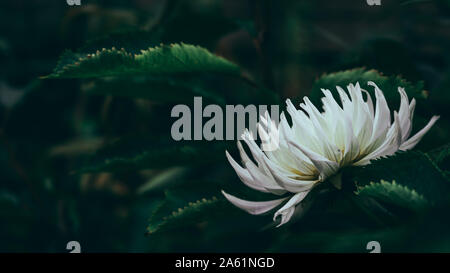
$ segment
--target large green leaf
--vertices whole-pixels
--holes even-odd
[[[187,175],[175,185],[166,185],[165,197],[156,210],[152,211],[147,231],[152,234],[161,231],[171,231],[182,228],[183,230],[192,229],[200,230],[204,236],[217,236],[217,230],[224,230],[220,232],[241,232],[250,230],[252,231],[260,229],[265,225],[271,222],[271,215],[267,215],[260,217],[252,216],[241,210],[235,207],[222,196],[220,190],[226,188],[230,181],[226,174],[215,176],[208,168],[207,173],[204,179],[191,179]]]
[[[369,185],[373,181],[377,181],[384,180],[391,181],[395,180],[398,185],[404,186],[415,190],[419,194],[424,196],[431,204],[443,202],[448,200],[450,196],[450,183],[446,178],[444,174],[430,158],[427,154],[416,151],[410,151],[408,152],[400,152],[393,156],[374,160],[370,164],[363,167],[353,168],[349,170],[350,175],[349,179],[358,186],[364,186]]]
[[[215,55],[203,48],[197,46],[180,43],[180,44],[163,45],[143,50],[138,54],[133,54],[123,49],[103,49],[94,53],[86,55],[66,51],[62,56],[58,64],[53,73],[45,78],[83,78],[145,74],[163,75],[184,73],[201,72],[213,72],[231,74],[236,74],[240,72],[239,67],[221,57]]]
[[[358,188],[356,192],[357,195],[370,197],[383,202],[405,208],[411,209],[416,211],[420,211],[427,207],[428,202],[422,195],[418,194],[415,190],[402,185],[397,184],[395,181],[389,182],[382,180],[377,183],[372,182],[369,184]]]
[[[186,205],[161,218],[161,211],[163,211],[164,206],[168,206],[167,201],[161,204],[159,208],[157,208],[150,219],[147,229],[147,234],[153,234],[160,231],[174,229],[179,227],[192,225],[206,220],[210,220],[213,215],[220,211],[222,211],[225,206],[228,206],[227,202],[223,199],[219,199],[214,196],[209,199],[204,198],[194,202],[190,202]]]

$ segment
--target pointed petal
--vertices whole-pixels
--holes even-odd
[[[342,163],[344,164],[352,162],[358,155],[360,152],[360,147],[357,139],[355,135],[354,137],[352,122],[348,116],[344,116],[343,119],[344,124],[343,125],[345,129],[345,149],[344,154],[342,159]]]
[[[371,96],[369,92],[363,89],[361,89],[367,96],[366,105],[371,117],[373,118],[374,116],[374,108]]]
[[[369,162],[370,160],[378,158],[384,156],[391,155],[397,152],[402,142],[401,139],[402,135],[401,130],[399,117],[397,112],[394,110],[394,122],[388,132],[384,141],[378,148],[355,163],[355,165],[364,165],[365,162]]]
[[[256,215],[262,214],[278,206],[279,205],[289,197],[268,201],[263,201],[259,202],[243,200],[236,197],[232,195],[228,194],[222,190],[222,194],[224,195],[227,200],[237,207],[241,209],[246,211],[251,214]]]
[[[402,132],[402,141],[405,141],[408,136],[408,131],[409,133],[412,124],[411,123],[410,115],[411,113],[409,108],[410,106],[408,98],[404,88],[398,87],[398,92],[400,93],[401,99],[399,111],[398,113],[400,121],[400,124]]]
[[[296,194],[282,207],[274,214],[273,220],[275,221],[278,216],[281,215],[281,221],[279,225],[276,226],[278,227],[288,222],[292,216],[295,210],[295,206],[303,200],[309,192],[310,191],[303,191],[305,192],[300,192]]]
[[[236,172],[241,181],[246,185],[251,188],[262,192],[270,192],[262,186],[257,180],[253,179],[253,178],[247,170],[243,168],[232,158],[230,154],[226,150],[226,156],[229,162],[233,168]]]
[[[323,117],[317,109],[307,97],[305,97],[304,100],[305,103],[300,106],[308,113],[309,117],[312,121],[312,124],[317,136],[321,139],[320,144],[325,156],[329,159],[336,161],[336,162],[340,160],[340,150],[329,140],[327,132],[329,131],[328,126],[326,122]]]
[[[237,141],[237,144],[238,148],[241,158],[241,159],[244,164],[248,161],[250,161],[250,159],[244,149],[242,145],[241,141]]]
[[[411,101],[410,105],[409,103],[409,121],[410,125],[407,129],[407,130],[403,132],[403,142],[407,140],[411,133],[412,129],[412,125],[414,113],[415,108],[416,104],[416,100],[414,98]]]
[[[413,148],[421,139],[431,128],[434,124],[439,118],[439,116],[433,116],[430,120],[428,124],[422,129],[413,136],[410,138],[400,146],[400,150],[401,150],[405,151]]]
[[[399,148],[402,143],[402,132],[401,123],[399,115],[395,110],[394,113],[394,123],[393,125],[395,128],[394,136],[392,137],[393,141],[391,146],[392,146],[390,153],[392,153],[392,154],[398,151]]]
[[[287,191],[281,187],[277,184],[272,176],[262,172],[258,167],[251,162],[247,162],[246,167],[249,173],[252,177],[254,181],[265,189],[265,192],[270,192],[279,195],[283,194]]]
[[[273,175],[278,184],[288,191],[292,193],[296,193],[305,191],[309,190],[314,187],[314,186],[317,183],[321,181],[317,179],[315,180],[304,180],[304,181],[291,178],[285,175],[281,175],[275,171],[274,171]]]
[[[298,149],[309,158],[314,165],[318,170],[320,173],[319,177],[321,181],[325,180],[325,179],[338,171],[339,165],[337,162],[331,161],[324,157],[312,151],[307,148],[300,145],[294,142],[290,142],[290,144]]]
[[[376,100],[376,109],[373,127],[373,132],[371,142],[376,140],[382,135],[386,133],[390,125],[390,111],[385,98],[382,92],[374,82],[370,81],[367,83],[375,88]]]

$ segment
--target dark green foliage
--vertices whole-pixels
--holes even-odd
[[[368,70],[374,69],[378,71],[382,71],[385,76],[400,76],[411,81],[415,81],[420,77],[412,58],[410,57],[411,53],[407,47],[402,43],[393,39],[381,37],[376,37],[365,41],[354,50],[349,52],[343,56],[339,66],[343,68],[351,69],[355,67],[365,66]]]
[[[197,46],[182,44],[163,45],[143,50],[138,54],[129,53],[124,49],[118,49],[114,48],[108,49],[102,49],[85,56],[67,51],[62,56],[53,73],[46,78],[83,78],[132,75],[139,74],[154,74],[159,75],[183,73],[210,72],[232,74],[239,73],[239,67],[232,63],[220,57],[214,55],[205,49]]]
[[[380,241],[382,252],[450,252],[450,238],[450,191],[449,128],[450,78],[447,26],[449,6],[447,1],[403,1],[399,3],[384,1],[382,8],[350,3],[331,4],[328,0],[306,1],[139,1],[103,0],[72,8],[63,3],[48,5],[25,1],[4,1],[0,10],[0,19],[4,24],[0,38],[0,216],[0,252],[64,252],[68,241],[79,240],[83,252],[368,252],[367,241]],[[305,94],[320,108],[323,87],[336,93],[336,85],[343,87],[357,82],[373,96],[373,87],[366,84],[372,80],[383,90],[391,111],[399,109],[400,96],[396,88],[404,87],[410,99],[417,99],[413,134],[424,126],[432,115],[442,116],[414,150],[379,159],[364,167],[348,167],[342,172],[343,186],[339,191],[328,180],[318,184],[298,206],[304,209],[279,229],[272,220],[274,210],[258,216],[248,214],[223,199],[221,189],[241,198],[255,201],[272,200],[278,196],[252,190],[241,182],[224,155],[227,149],[240,164],[236,141],[174,141],[170,135],[172,123],[171,110],[175,104],[192,105],[194,97],[202,97],[203,104],[232,105],[283,105],[284,98],[299,100]]]
[[[450,169],[450,162],[449,158],[450,154],[450,143],[445,145],[438,148],[434,149],[429,152],[428,153],[429,157],[443,170],[445,170],[444,173],[446,173],[448,178],[448,172]]]
[[[207,219],[212,216],[216,212],[221,211],[223,212],[224,208],[228,205],[224,199],[220,200],[215,197],[213,197],[209,200],[205,198],[198,200],[194,202],[189,202],[185,207],[181,207],[174,211],[170,214],[159,219],[157,217],[159,210],[164,206],[162,205],[156,210],[154,214],[150,219],[150,223],[147,228],[147,234],[151,235],[157,232],[162,230],[175,229],[180,227],[185,227],[193,223],[201,223],[199,222],[211,219]]]
[[[430,203],[440,203],[448,200],[450,196],[446,193],[450,190],[450,183],[446,178],[443,173],[429,157],[429,156],[423,153],[415,151],[409,152],[400,152],[393,156],[380,159],[374,160],[369,165],[351,170],[352,181],[358,186],[363,186],[370,185],[370,182],[384,180],[391,181],[395,180],[397,184],[408,188],[415,191],[426,198]]]
[[[395,181],[389,182],[382,180],[377,183],[372,182],[369,184],[358,188],[356,195],[371,197],[377,200],[388,203],[396,205],[401,207],[405,207],[414,210],[420,210],[424,209],[427,205],[428,201],[424,197],[419,194],[413,189],[397,184]]]
[[[375,70],[367,70],[364,68],[355,68],[357,69],[348,70],[324,75],[315,82],[311,91],[310,96],[311,101],[317,105],[321,105],[320,99],[323,95],[321,89],[329,89],[337,100],[339,102],[339,97],[335,86],[339,86],[345,89],[349,83],[356,84],[358,81],[362,89],[366,89],[372,96],[372,100],[375,104],[375,96],[373,91],[373,87],[367,85],[368,80],[376,83],[378,87],[382,90],[390,107],[391,111],[399,108],[400,96],[398,92],[398,87],[403,87],[408,95],[410,99],[415,98],[420,105],[427,96],[427,93],[423,91],[424,87],[423,81],[414,84],[403,79],[399,76],[386,76]]]

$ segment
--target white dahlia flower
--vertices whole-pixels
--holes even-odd
[[[360,88],[360,83],[348,85],[348,95],[340,86],[336,87],[340,95],[341,105],[336,102],[329,90],[322,89],[323,112],[319,111],[306,96],[300,106],[302,110],[297,110],[288,98],[287,102],[287,110],[292,120],[292,127],[288,123],[283,112],[280,116],[280,122],[278,127],[266,113],[266,118],[261,117],[258,128],[261,139],[268,138],[278,145],[277,149],[267,150],[259,147],[247,129],[242,137],[250,150],[254,161],[249,158],[238,140],[238,146],[243,166],[240,166],[226,151],[226,156],[239,177],[246,186],[259,191],[279,195],[289,193],[288,197],[269,201],[257,202],[243,200],[222,191],[225,197],[233,204],[251,214],[262,214],[284,203],[282,207],[275,212],[273,219],[281,215],[280,226],[289,221],[296,207],[316,184],[330,178],[334,180],[342,167],[351,165],[358,166],[369,164],[371,160],[385,156],[392,155],[399,150],[405,151],[413,148],[440,117],[434,115],[427,125],[414,136],[410,137],[414,109],[416,102],[414,98],[410,103],[403,88],[398,88],[401,98],[400,108],[398,112],[394,111],[392,122],[390,111],[382,91],[372,82],[367,83],[375,88],[376,104],[375,109],[368,91]],[[367,93],[367,100],[364,102],[362,92]]]

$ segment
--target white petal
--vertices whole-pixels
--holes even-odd
[[[304,145],[308,147],[312,150],[322,153],[321,139],[317,136],[312,124],[311,120],[307,117],[305,113],[299,110],[292,110],[290,106],[290,101],[287,101],[288,105],[288,111],[292,119],[293,124],[292,129],[294,137],[291,139],[298,143]]]
[[[351,162],[359,155],[360,151],[360,147],[357,139],[354,135],[353,131],[352,122],[347,116],[344,116],[343,119],[346,137],[345,135],[345,149],[344,154],[342,160],[344,165]]]
[[[400,93],[401,99],[399,111],[399,116],[402,133],[402,141],[405,141],[408,136],[409,136],[408,132],[410,132],[411,127],[411,123],[409,106],[409,101],[406,93],[404,89],[405,88],[398,87],[398,92]]]
[[[253,179],[253,178],[247,170],[243,168],[232,158],[228,152],[227,150],[226,152],[226,156],[229,162],[233,168],[236,172],[242,182],[249,187],[256,190],[264,192],[270,192],[262,186],[260,182],[259,184],[258,181]]]
[[[339,94],[341,100],[342,106],[342,107],[345,111],[345,108],[350,107],[351,107],[351,102],[347,94],[344,89],[343,90],[340,86],[336,86],[336,88]]]
[[[282,207],[274,214],[273,220],[275,221],[278,216],[281,215],[281,221],[279,225],[276,226],[278,227],[284,224],[289,221],[293,214],[295,210],[295,206],[303,200],[309,192],[310,191],[303,191],[305,192],[300,192],[296,194]]]
[[[244,164],[248,161],[250,161],[250,159],[244,149],[241,142],[239,141],[237,141],[237,144],[238,148],[241,158],[241,159]]]
[[[263,187],[268,191],[275,194],[279,195],[283,194],[287,191],[286,190],[279,186],[274,179],[270,173],[264,172],[251,162],[247,162],[246,167],[249,173],[252,177],[254,181],[255,181]]]
[[[370,81],[367,83],[375,88],[376,100],[376,109],[373,127],[373,132],[372,136],[371,141],[372,142],[378,139],[378,138],[386,133],[390,125],[390,112],[385,98],[382,92],[374,82]]]
[[[360,149],[364,150],[368,146],[370,145],[371,141],[373,126],[373,118],[371,114],[370,110],[367,104],[363,99],[362,95],[362,91],[358,83],[354,86],[350,84],[348,88],[352,99],[353,109],[354,110],[352,119],[352,123],[353,131],[358,141]]]
[[[402,132],[401,123],[399,115],[395,110],[394,112],[394,122],[393,126],[395,126],[395,135],[393,138],[393,142],[392,149],[393,149],[392,153],[398,152],[397,151],[402,143]]]
[[[337,162],[330,161],[330,160],[312,151],[307,148],[297,144],[298,143],[290,142],[290,144],[297,148],[304,154],[308,157],[320,173],[320,180],[322,181],[324,180],[338,171],[339,165]]]
[[[383,143],[375,150],[366,156],[354,165],[362,165],[361,162],[365,161],[378,158],[384,156],[391,155],[398,151],[401,144],[401,139],[402,135],[400,125],[400,121],[398,115],[396,111],[394,111],[394,122],[389,130]]]
[[[371,96],[369,92],[363,89],[361,89],[367,96],[367,100],[366,102],[367,108],[369,112],[371,117],[373,118],[374,116],[374,108]]]
[[[278,185],[287,190],[294,193],[300,192],[311,189],[314,185],[316,183],[320,181],[318,180],[299,180],[288,177],[284,172],[283,174],[279,168],[278,168],[272,163],[267,159],[266,158],[266,163],[273,177]],[[292,172],[291,175],[293,174]]]
[[[412,125],[414,112],[416,104],[416,102],[414,98],[411,101],[410,105],[409,103],[409,121],[410,125],[407,129],[407,130],[403,132],[403,142],[407,140],[411,133],[412,129]]]
[[[433,116],[427,125],[413,136],[410,138],[400,146],[400,150],[406,151],[407,150],[412,149],[431,128],[434,124],[439,118],[439,116]]]
[[[323,155],[327,158],[336,162],[340,160],[340,150],[332,142],[331,144],[329,136],[331,132],[329,128],[323,117],[317,109],[311,102],[306,96],[304,99],[305,103],[300,106],[307,112],[309,116],[312,121],[312,124],[317,136],[320,138],[321,149],[323,150]]]
[[[249,147],[252,153],[253,157],[257,162],[259,166],[257,166],[250,160],[245,161],[245,166],[253,181],[252,185],[258,185],[263,187],[270,192],[279,195],[285,193],[286,191],[276,183],[275,179],[272,176],[264,160],[267,158],[263,152],[259,148],[249,134],[247,130],[244,134],[243,138],[246,143]],[[242,146],[238,148],[243,151]]]
[[[229,201],[237,207],[242,209],[246,211],[251,214],[256,215],[262,214],[278,206],[279,205],[289,197],[268,201],[261,201],[259,202],[243,200],[229,194],[228,194],[222,190],[222,193],[228,201]]]
[[[311,174],[315,168],[314,167],[308,157],[296,149],[292,149],[290,146],[289,142],[294,142],[296,141],[291,129],[289,126],[283,113],[281,114],[280,131],[280,132],[283,136],[287,146],[286,148],[291,152],[291,156],[292,156],[296,163],[295,168],[298,168],[299,171],[306,174]]]

